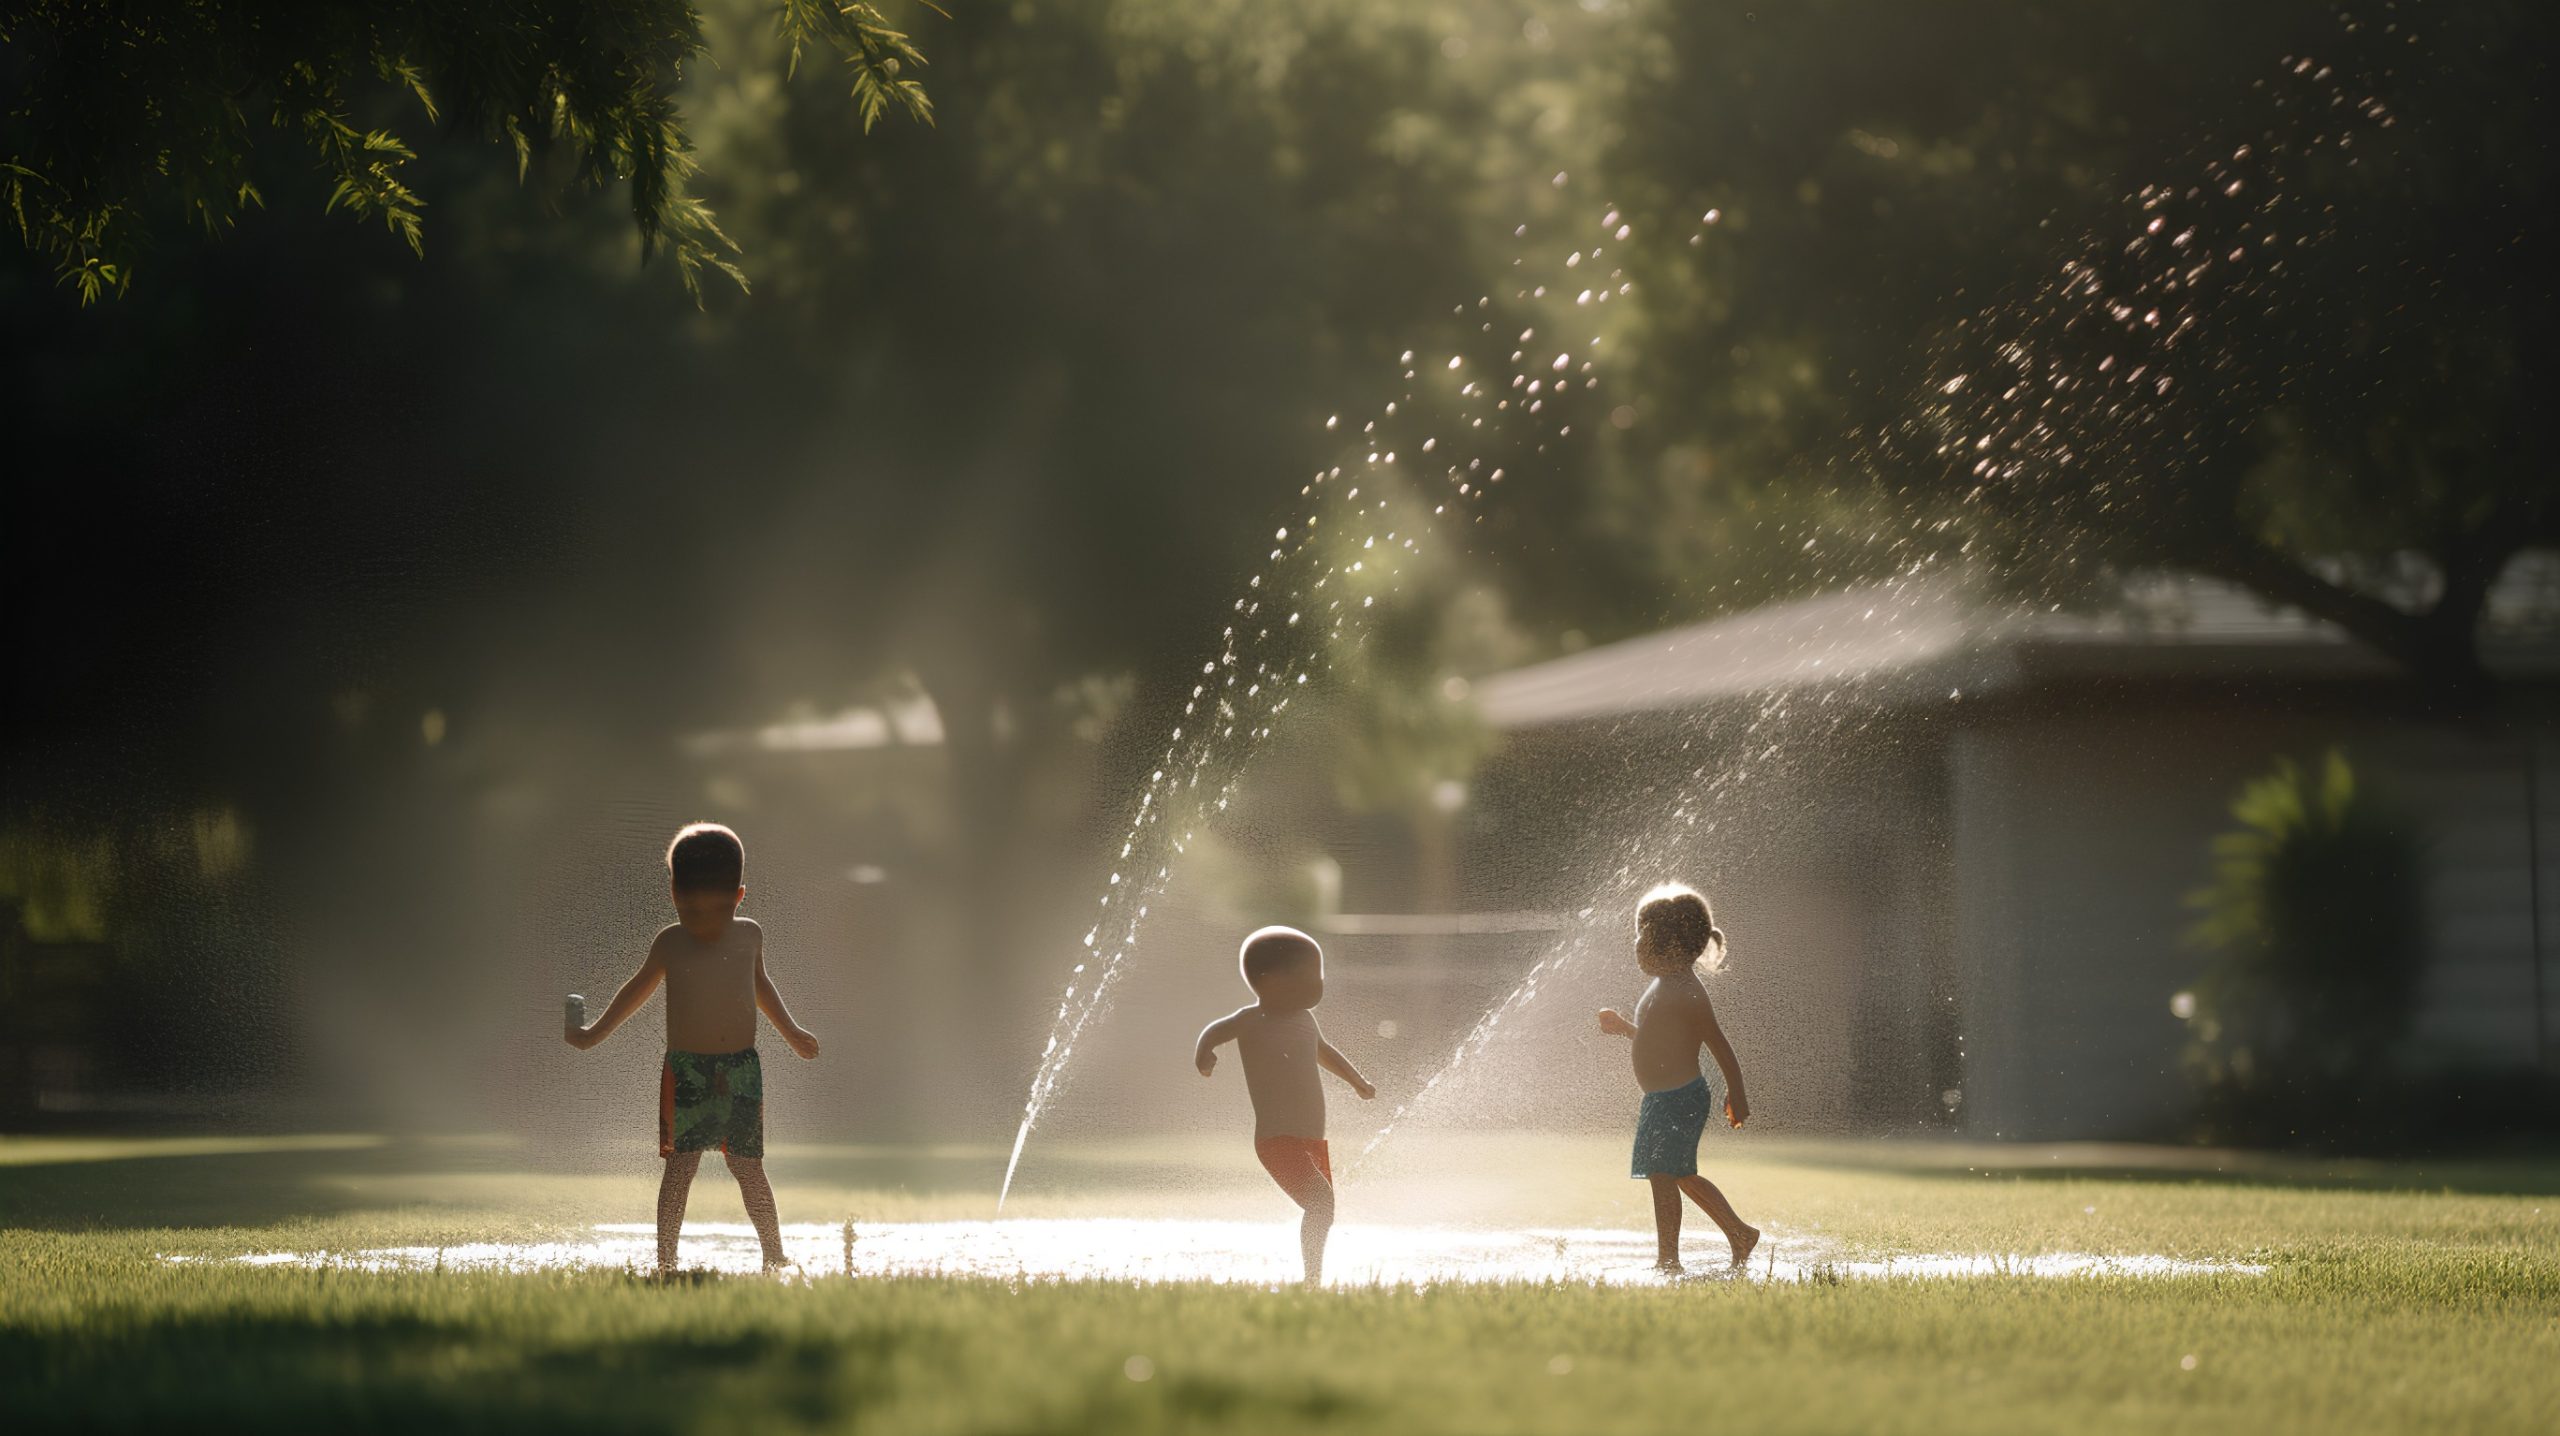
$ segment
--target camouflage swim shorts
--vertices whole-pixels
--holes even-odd
[[[660,1156],[717,1150],[730,1157],[760,1159],[763,1153],[762,1087],[760,1061],[754,1048],[718,1055],[669,1050],[662,1071],[659,1107]]]

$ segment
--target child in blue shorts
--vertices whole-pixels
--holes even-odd
[[[1741,1073],[1696,970],[1702,956],[1711,970],[1721,970],[1726,946],[1703,896],[1685,886],[1667,885],[1648,893],[1638,907],[1637,963],[1651,978],[1631,1021],[1611,1008],[1598,1013],[1602,1032],[1632,1038],[1635,1075],[1643,1091],[1632,1158],[1632,1176],[1651,1182],[1658,1243],[1657,1270],[1680,1272],[1679,1243],[1684,1193],[1715,1221],[1730,1242],[1732,1267],[1742,1269],[1762,1233],[1741,1220],[1720,1190],[1697,1173],[1696,1148],[1715,1103],[1701,1069],[1697,1051],[1702,1044],[1713,1054],[1727,1085],[1724,1113],[1731,1126],[1741,1128],[1750,1113]]]

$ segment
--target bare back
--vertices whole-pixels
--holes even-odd
[[[1677,1089],[1702,1076],[1698,1053],[1714,1023],[1712,1007],[1702,984],[1691,970],[1674,976],[1657,976],[1651,981],[1635,1008],[1632,1063],[1640,1087],[1649,1092]]]
[[[670,1050],[701,1053],[733,1053],[754,1045],[758,1021],[756,982],[762,959],[763,940],[760,926],[750,919],[733,919],[718,938],[704,943],[676,924],[664,929],[653,943],[653,956],[663,965],[666,1009],[667,1045]]]

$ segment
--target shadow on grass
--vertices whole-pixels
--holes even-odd
[[[402,1315],[349,1319],[315,1313],[312,1317],[236,1316],[164,1320],[63,1337],[0,1332],[0,1403],[22,1430],[171,1429],[553,1432],[564,1430],[680,1432],[744,1412],[782,1411],[812,1425],[835,1423],[885,1396],[900,1336],[878,1331],[833,1335],[822,1341],[765,1331],[593,1341],[528,1339],[525,1333]]]
[[[316,1308],[308,1314],[236,1313],[94,1323],[64,1334],[0,1330],[0,1405],[15,1430],[338,1430],[376,1432],[664,1432],[770,1426],[786,1429],[903,1429],[899,1423],[996,1407],[1010,1412],[998,1423],[966,1429],[1109,1432],[1133,1429],[1305,1428],[1371,1413],[1361,1399],[1317,1381],[1185,1373],[1144,1388],[1084,1358],[1004,1369],[959,1331],[929,1323],[891,1325],[880,1313],[843,1313],[791,1330],[721,1327],[738,1312],[685,1301],[638,1317],[656,1330],[625,1334],[632,1307],[600,1322],[493,1309],[484,1298],[458,1302],[450,1320],[406,1312],[354,1316]],[[610,1280],[579,1297],[618,1303]],[[679,1320],[699,1333],[667,1329]]]

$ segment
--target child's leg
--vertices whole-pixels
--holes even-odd
[[[1731,1247],[1733,1264],[1738,1267],[1746,1261],[1760,1237],[1759,1231],[1743,1222],[1717,1187],[1702,1176],[1692,1175],[1678,1179],[1678,1185],[1723,1231]]]
[[[1334,1190],[1329,1180],[1319,1178],[1303,1190],[1301,1198],[1304,1208],[1301,1233],[1302,1256],[1306,1283],[1311,1286],[1321,1284],[1325,1251],[1335,1213]]]
[[[661,1273],[672,1273],[677,1267],[678,1240],[691,1186],[701,1159],[701,1152],[675,1152],[666,1157],[658,1199],[657,1212],[658,1267]]]
[[[1679,1242],[1683,1219],[1681,1204],[1681,1186],[1683,1179],[1669,1174],[1653,1174],[1648,1177],[1653,1198],[1653,1207],[1657,1230],[1657,1269],[1671,1271],[1680,1270]]]
[[[1306,1283],[1313,1286],[1321,1281],[1324,1252],[1336,1209],[1328,1151],[1322,1140],[1275,1138],[1256,1141],[1256,1153],[1277,1185],[1302,1208],[1301,1243]]]
[[[778,1213],[774,1196],[760,1159],[730,1156],[726,1162],[738,1184],[745,1207],[759,1237],[764,1265],[769,1269],[785,1266],[786,1260],[779,1232]]]

